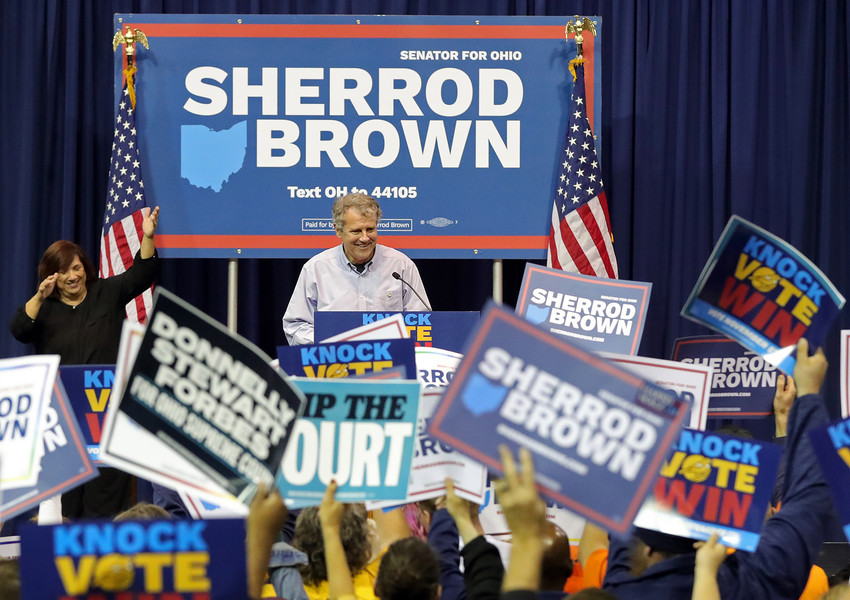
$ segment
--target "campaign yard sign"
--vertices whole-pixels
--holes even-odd
[[[60,367],[59,375],[68,395],[68,399],[84,434],[89,454],[96,465],[102,464],[99,458],[99,448],[105,416],[107,412],[115,373],[115,365],[73,365]]]
[[[98,473],[89,457],[84,439],[68,400],[60,378],[55,378],[51,402],[45,413],[45,418],[42,424],[43,435],[38,482],[33,486],[4,490],[0,499],[0,522],[8,519],[37,506],[44,500],[72,489],[96,477]]]
[[[516,306],[516,313],[551,334],[568,338],[569,342],[588,350],[601,350],[614,353],[633,355],[637,354],[644,327],[652,283],[597,278],[527,263]]]
[[[271,359],[252,344],[230,332],[222,325],[160,286],[157,290],[153,314],[134,363],[119,407],[121,411],[193,462],[226,491],[242,500],[252,496],[255,482],[272,483],[294,421],[301,409],[303,396],[269,365]]]
[[[567,343],[491,302],[451,383],[430,424],[430,434],[497,472],[502,472],[497,448],[504,443],[514,451],[519,447],[528,448],[534,456],[538,487],[546,498],[600,524],[611,531],[625,533],[657,473],[667,449],[674,439],[688,408],[676,395],[636,376],[606,360]]]
[[[308,257],[337,243],[330,214],[335,198],[356,191],[374,196],[382,205],[381,242],[417,258],[545,258],[551,207],[545,202],[527,204],[517,211],[516,198],[549,198],[557,178],[558,150],[564,137],[573,82],[567,66],[576,55],[576,41],[564,39],[567,17],[340,15],[199,15],[117,14],[112,31],[129,27],[145,32],[151,48],[136,47],[137,126],[146,189],[170,217],[157,231],[157,247],[164,258]],[[583,45],[590,117],[598,132],[601,124],[601,53],[594,51],[602,43],[604,28],[601,18],[592,16],[597,36],[585,35]],[[120,91],[122,58],[115,54],[116,92]]]
[[[455,352],[438,348],[416,347],[416,358],[417,378],[422,385],[423,389],[447,387],[452,380],[463,355]]]
[[[352,341],[310,344],[294,346],[278,346],[277,351],[279,366],[287,375],[314,378],[332,378],[356,376],[400,366],[404,367],[406,379],[415,377],[416,363],[413,339],[401,339]]]
[[[714,418],[760,418],[772,415],[776,382],[777,368],[768,362],[759,354],[747,349],[732,339],[722,336],[713,335],[678,338],[674,343],[673,360],[695,366],[706,366],[712,368],[711,391],[708,406],[708,416]]]
[[[21,596],[23,600],[40,600],[46,598],[90,600],[120,600],[132,598],[179,600],[229,600],[247,598],[245,528],[243,519],[221,519],[217,520],[165,520],[112,522],[93,521],[47,526],[25,525],[21,531]]]
[[[645,379],[653,382],[661,387],[675,392],[689,407],[689,414],[686,420],[691,429],[705,430],[706,425],[712,376],[712,366],[686,365],[678,362],[635,356],[628,356],[599,352],[600,355]]]
[[[400,312],[389,317],[376,321],[371,322],[320,340],[321,343],[360,340],[389,339],[402,339],[410,337],[408,329]]]
[[[792,374],[795,362],[794,354],[797,340],[804,336],[813,348],[821,346],[827,331],[845,302],[844,298],[818,267],[795,248],[775,235],[737,216],[733,216],[727,224],[682,311],[683,315],[734,339],[787,374]]]
[[[342,502],[361,502],[373,500],[401,500],[405,498],[414,448],[420,389],[419,382],[354,379],[339,379],[291,378],[307,399],[304,414],[297,419],[277,477],[277,484],[288,505],[297,508],[319,504],[330,481],[334,478],[339,486],[336,497]]]
[[[404,504],[444,496],[446,492],[445,481],[447,477],[452,479],[455,491],[458,496],[479,505],[484,504],[487,484],[487,472],[485,466],[456,451],[448,445],[434,438],[428,431],[428,424],[437,406],[442,398],[444,388],[432,388],[421,393],[417,431],[417,438],[406,498]],[[399,504],[396,500],[387,502],[372,502],[366,505],[370,509],[391,507]]]
[[[457,352],[461,352],[468,336],[479,320],[480,313],[476,311],[432,311],[430,312],[401,312],[404,323],[417,347],[435,347]],[[358,311],[320,311],[315,312],[315,338],[321,340],[345,331],[382,320],[397,313],[374,313]]]
[[[808,435],[824,476],[830,489],[839,518],[846,538],[850,541],[850,419],[847,419],[810,431]]]
[[[59,355],[38,355],[0,360],[0,490],[19,488],[30,488],[36,484],[39,472],[44,431],[43,424],[51,399],[59,362]]]
[[[125,320],[122,329],[111,396],[117,400],[108,404],[106,418],[104,422],[99,454],[101,460],[105,463],[148,480],[174,489],[181,492],[201,494],[215,499],[220,504],[240,502],[212,479],[198,466],[199,462],[191,455],[192,460],[152,432],[140,426],[118,407],[147,327]]]
[[[728,546],[752,552],[758,544],[761,528],[773,491],[781,455],[781,447],[765,442],[685,429],[673,447],[673,452],[661,468],[652,491],[635,519],[636,526],[686,538],[705,540],[713,533],[718,533],[720,542]]]

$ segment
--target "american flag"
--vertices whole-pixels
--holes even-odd
[[[102,279],[125,272],[133,263],[133,258],[139,249],[142,236],[143,209],[147,207],[140,166],[134,108],[127,85],[132,85],[132,79],[128,77],[131,82],[124,84],[115,127],[110,164],[107,201],[101,242],[99,274]],[[126,305],[127,319],[144,324],[152,305],[152,287]]]
[[[605,194],[592,131],[588,120],[583,65],[577,64],[576,76],[556,189],[554,199],[547,257],[547,265],[558,269],[609,278],[618,278],[618,269],[610,232],[610,222]]]

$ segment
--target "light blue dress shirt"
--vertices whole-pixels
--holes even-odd
[[[341,244],[313,256],[303,267],[282,321],[287,340],[290,345],[314,344],[314,315],[316,310],[334,311],[426,311],[430,310],[402,282],[393,278],[392,273],[396,272],[418,292],[430,305],[416,265],[400,251],[378,244],[372,259],[360,274],[347,260]]]

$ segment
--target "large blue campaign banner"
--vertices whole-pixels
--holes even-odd
[[[600,350],[618,354],[637,355],[646,318],[652,284],[648,282],[641,282],[600,278],[573,273],[527,263],[516,306],[516,313],[554,335],[566,337],[573,343],[587,350]]]
[[[295,508],[319,504],[330,481],[335,479],[339,486],[336,498],[343,502],[357,502],[381,500],[403,500],[406,496],[417,431],[420,384],[414,381],[389,381],[358,379],[329,379],[291,378],[307,398],[304,414],[297,419],[277,476],[277,484],[288,505]]]
[[[243,519],[213,519],[215,520],[130,521],[118,522],[94,521],[48,526],[25,525],[21,532],[21,599],[26,600],[52,598],[90,600],[121,600],[133,598],[152,600],[229,600],[247,598],[245,528]]]
[[[829,328],[846,300],[817,266],[791,245],[767,231],[737,216],[733,216],[727,224],[683,309],[682,314],[736,340],[788,375],[794,372],[796,341],[804,336],[814,348],[821,345]]]
[[[660,470],[652,492],[644,504],[635,520],[635,526],[642,527],[686,538],[707,540],[713,532],[718,533],[721,543],[741,550],[754,551],[758,543],[761,528],[774,488],[781,455],[781,447],[765,442],[685,429],[673,447],[672,453]]]
[[[478,322],[480,315],[479,311],[433,311],[429,312],[400,312],[410,335],[418,347],[433,347],[456,352],[462,352],[468,336]],[[360,326],[381,320],[396,313],[374,313],[358,311],[315,311],[315,339],[322,340]]]
[[[625,533],[655,479],[661,463],[689,408],[676,394],[637,377],[602,358],[564,342],[497,305],[490,303],[463,359],[430,424],[430,434],[497,472],[502,472],[497,448],[503,443],[514,449],[528,447],[534,457],[538,487],[546,498],[615,532]]]
[[[139,29],[146,34],[151,49],[137,48],[137,128],[146,191],[168,214],[156,236],[162,257],[306,257],[335,244],[330,209],[334,198],[357,190],[370,194],[381,203],[380,241],[415,258],[545,258],[552,200],[573,83],[567,64],[576,54],[575,40],[565,40],[566,17],[219,15],[115,15],[115,28]],[[590,121],[598,131],[601,123],[600,55],[593,50],[601,43],[602,21],[592,16],[598,37],[583,35]],[[121,58],[116,55],[116,93],[121,89]],[[534,199],[517,209],[518,199]]]
[[[43,454],[37,483],[31,487],[20,487],[3,491],[0,497],[0,521],[4,521],[14,516],[37,506],[43,501],[81,485],[97,476],[98,472],[90,460],[85,441],[70,405],[60,378],[56,378],[53,387],[53,394],[45,415],[43,426]]]
[[[850,419],[846,419],[809,432],[809,437],[822,471],[832,494],[835,506],[846,538],[850,541]]]
[[[758,354],[742,346],[734,340],[720,335],[679,338],[675,340],[672,359],[684,363],[711,366],[713,371],[708,409],[708,416],[714,418],[760,418],[772,415],[776,381],[777,369]]]
[[[62,380],[77,421],[80,425],[85,439],[89,455],[96,465],[102,464],[99,458],[100,443],[104,420],[108,406],[109,400],[114,379],[115,365],[78,365],[62,366],[59,371],[59,376]]]
[[[287,375],[314,378],[332,378],[356,376],[401,366],[405,369],[405,378],[414,379],[416,375],[415,345],[411,338],[404,339],[376,340],[336,342],[277,347],[277,353],[280,367]]]

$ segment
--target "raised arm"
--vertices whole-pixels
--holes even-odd
[[[797,394],[794,378],[781,373],[777,375],[775,395],[773,404],[775,427],[775,438],[781,438],[787,436],[787,425],[791,407]]]
[[[148,209],[148,212],[143,221],[142,227],[143,231],[143,237],[141,241],[140,255],[142,259],[146,259],[152,257],[155,251],[155,244],[154,237],[158,224],[159,212],[160,210],[158,206],[152,210]]]
[[[327,488],[318,512],[321,523],[326,565],[328,575],[329,597],[338,600],[355,597],[354,586],[350,569],[345,554],[340,534],[340,526],[345,507],[335,499],[335,493],[337,489],[336,481],[332,481]]]
[[[545,505],[539,495],[535,486],[533,461],[530,453],[525,447],[519,450],[520,466],[518,471],[510,451],[504,446],[500,446],[500,453],[505,477],[493,482],[505,517],[512,534],[512,546],[511,557],[502,586],[502,593],[525,590],[535,590],[539,588],[541,563],[544,549],[543,544],[543,531],[545,523]]]
[[[808,341],[801,337],[798,343],[794,376],[797,392],[789,413],[785,455],[785,479],[782,494],[782,508],[763,524],[758,548],[750,555],[735,553],[721,566],[718,576],[721,594],[737,597],[799,597],[804,588],[814,561],[825,538],[832,509],[829,492],[808,437],[808,432],[830,422],[820,391],[828,364],[821,349],[810,355]]]
[[[713,533],[707,542],[699,542],[694,545],[698,548],[696,555],[694,585],[692,593],[692,600],[721,600],[717,579],[717,574],[720,566],[726,557],[726,547],[718,543],[718,533]]]
[[[34,295],[25,305],[25,314],[31,319],[36,319],[43,303],[53,292],[58,275],[57,272],[45,278],[39,285],[37,292]]]
[[[265,485],[261,483],[251,503],[246,524],[246,545],[248,568],[249,597],[253,599],[261,597],[262,588],[265,581],[270,559],[272,546],[282,528],[287,516],[287,510],[282,499],[276,490],[269,494]]]

